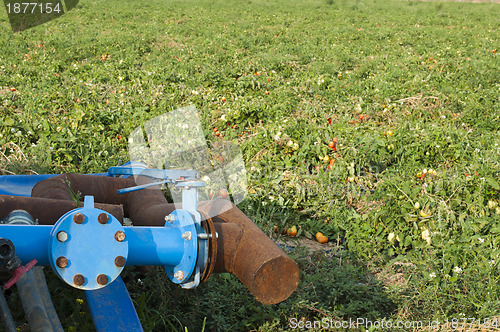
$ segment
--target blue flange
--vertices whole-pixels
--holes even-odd
[[[70,211],[60,218],[51,231],[48,246],[48,254],[51,265],[56,274],[68,284],[79,289],[90,290],[102,288],[114,281],[120,274],[127,260],[128,254],[128,241],[125,241],[125,235],[124,228],[116,218],[110,214],[94,207],[94,196],[84,196],[84,207]]]
[[[184,243],[184,249],[182,258],[179,264],[175,266],[165,266],[165,269],[169,278],[176,284],[182,284],[188,282],[195,268],[197,262],[198,246],[198,235],[193,215],[187,211],[183,210],[175,210],[170,215],[170,220],[166,222],[165,226],[167,229],[171,227],[180,229]]]

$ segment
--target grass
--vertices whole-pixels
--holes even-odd
[[[353,0],[252,2],[192,1],[81,1],[75,8],[58,19],[13,35],[4,12],[0,13],[0,163],[3,174],[79,172],[100,172],[128,160],[126,137],[140,124],[172,109],[194,104],[199,110],[207,141],[232,140],[240,144],[246,164],[249,196],[239,205],[265,232],[281,238],[272,231],[298,226],[300,236],[313,237],[318,230],[337,242],[342,249],[337,255],[313,254],[298,249],[290,253],[301,267],[301,284],[289,300],[275,306],[260,306],[232,275],[219,275],[192,292],[176,288],[156,270],[127,269],[126,280],[146,330],[260,330],[290,330],[289,320],[366,318],[409,321],[469,317],[485,319],[500,315],[498,280],[500,213],[499,203],[500,129],[498,53],[499,29],[495,4]],[[66,329],[89,330],[92,324],[81,293],[64,287],[54,278],[50,289],[63,289],[63,295],[53,296]],[[12,308],[20,308],[14,292],[7,294]],[[327,145],[335,138],[339,141],[335,151]],[[214,126],[225,138],[215,136]]]

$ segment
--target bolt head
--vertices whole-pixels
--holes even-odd
[[[174,277],[178,280],[181,281],[184,277],[183,271],[178,271],[174,273]]]
[[[170,222],[168,223],[173,223],[175,220],[175,216],[170,214],[170,215],[165,216],[165,221]]]
[[[67,241],[68,237],[68,234],[64,231],[59,231],[56,236],[58,241],[61,242],[63,242]]]
[[[99,274],[97,277],[97,283],[100,285],[106,285],[108,282],[109,278],[104,274]]]
[[[75,274],[73,278],[73,283],[77,286],[83,286],[85,282],[85,277],[81,274]]]
[[[125,239],[125,233],[122,231],[117,231],[114,236],[115,240],[119,242],[123,242]]]
[[[189,231],[187,231],[182,234],[182,238],[188,241],[190,241],[192,238],[192,233]]]
[[[76,213],[73,217],[73,221],[77,224],[82,224],[85,220],[85,216],[81,213]]]
[[[68,261],[66,257],[62,256],[61,256],[56,259],[56,265],[60,268],[64,268],[68,265]]]
[[[126,259],[122,256],[117,256],[115,259],[115,266],[119,268],[123,267],[126,263]]]
[[[108,223],[109,219],[109,216],[105,213],[100,213],[98,217],[98,221],[100,224],[104,224]]]

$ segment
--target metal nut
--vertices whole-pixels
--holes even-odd
[[[61,256],[56,259],[56,265],[60,268],[64,268],[68,265],[68,261],[66,257],[62,256]]]
[[[109,216],[105,213],[100,213],[98,217],[98,221],[100,224],[104,224],[108,223],[109,219]]]
[[[189,231],[187,231],[182,234],[182,238],[188,241],[190,241],[192,238],[192,233]]]
[[[177,280],[181,281],[184,277],[183,271],[178,271],[176,272],[175,272],[174,276]]]
[[[76,213],[73,217],[73,221],[77,224],[82,224],[85,220],[85,216],[81,213]]]
[[[73,278],[73,283],[77,286],[82,286],[85,282],[85,277],[81,274],[75,274]]]
[[[170,222],[168,223],[173,223],[175,220],[175,216],[171,214],[166,216],[165,217],[165,221]]]
[[[117,231],[114,236],[115,240],[119,242],[123,242],[125,239],[125,233],[122,231]]]
[[[97,283],[100,285],[105,285],[107,284],[109,279],[108,278],[105,274],[99,274],[97,277]]]
[[[68,234],[64,231],[59,231],[56,236],[58,241],[61,242],[63,242],[67,241],[68,237]]]

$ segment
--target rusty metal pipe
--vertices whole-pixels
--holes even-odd
[[[128,194],[118,195],[116,190],[135,185],[134,180],[127,178],[118,178],[101,176],[74,174],[62,174],[39,182],[32,188],[32,197],[37,197],[67,200],[72,200],[75,195],[80,194],[81,198],[87,195],[94,195],[94,202],[105,202],[109,204],[124,204],[126,198]]]
[[[228,200],[214,200],[216,201],[199,202],[199,210],[213,217],[214,224],[219,235],[217,242],[218,249],[215,272],[229,272],[235,274],[239,279],[261,303],[268,304],[278,303],[288,298],[298,286],[299,278],[299,267],[239,209]],[[165,224],[164,217],[181,205],[168,204],[161,190],[150,189],[118,195],[116,190],[136,185],[132,179],[93,176],[76,174],[64,174],[40,182],[33,188],[32,196],[49,197],[57,197],[63,199],[70,199],[73,192],[80,192],[82,196],[93,195],[96,202],[105,202],[124,205],[125,215],[130,217],[136,226],[161,226]]]
[[[48,225],[52,225],[65,213],[78,207],[75,201],[71,200],[66,200],[42,198],[38,198],[6,195],[0,195],[0,220],[6,217],[11,211],[20,209],[27,211],[33,218],[38,219],[39,224]],[[94,205],[98,208],[110,213],[120,221],[123,221],[123,207],[120,205],[114,205],[101,203]]]
[[[82,198],[87,195],[93,195],[95,202],[103,202],[111,204],[120,204],[124,206],[124,210],[125,216],[131,218],[136,226],[163,226],[165,222],[164,217],[174,211],[176,206],[170,205],[166,206],[168,203],[158,185],[144,190],[122,194],[118,194],[117,190],[133,186],[137,183],[131,178],[122,178],[99,176],[76,174],[63,174],[42,181],[35,185],[32,191],[32,197],[36,197],[55,198],[65,200],[71,200],[75,194],[79,194]],[[144,182],[150,181],[150,178],[138,177],[138,180]]]
[[[224,247],[222,258],[218,254],[217,260],[223,259],[223,271],[234,273],[256,298],[260,302],[264,304],[273,304],[281,302],[288,298],[297,288],[299,280],[299,270],[297,264],[292,260],[243,213],[240,209],[227,200],[216,200],[212,201],[200,202],[198,209],[208,214],[217,216],[212,218],[216,227],[222,233],[218,235],[221,240],[220,245]],[[217,264],[216,268],[220,272],[221,265]],[[239,226],[240,230],[235,229],[234,225]],[[216,211],[224,211],[218,215]]]
[[[243,235],[243,230],[239,225],[231,223],[219,222],[215,222],[214,225],[216,229],[218,235],[218,239],[217,244],[218,248],[216,260],[216,264],[214,269],[214,273],[218,273],[233,272],[233,263],[236,250],[238,246]]]

